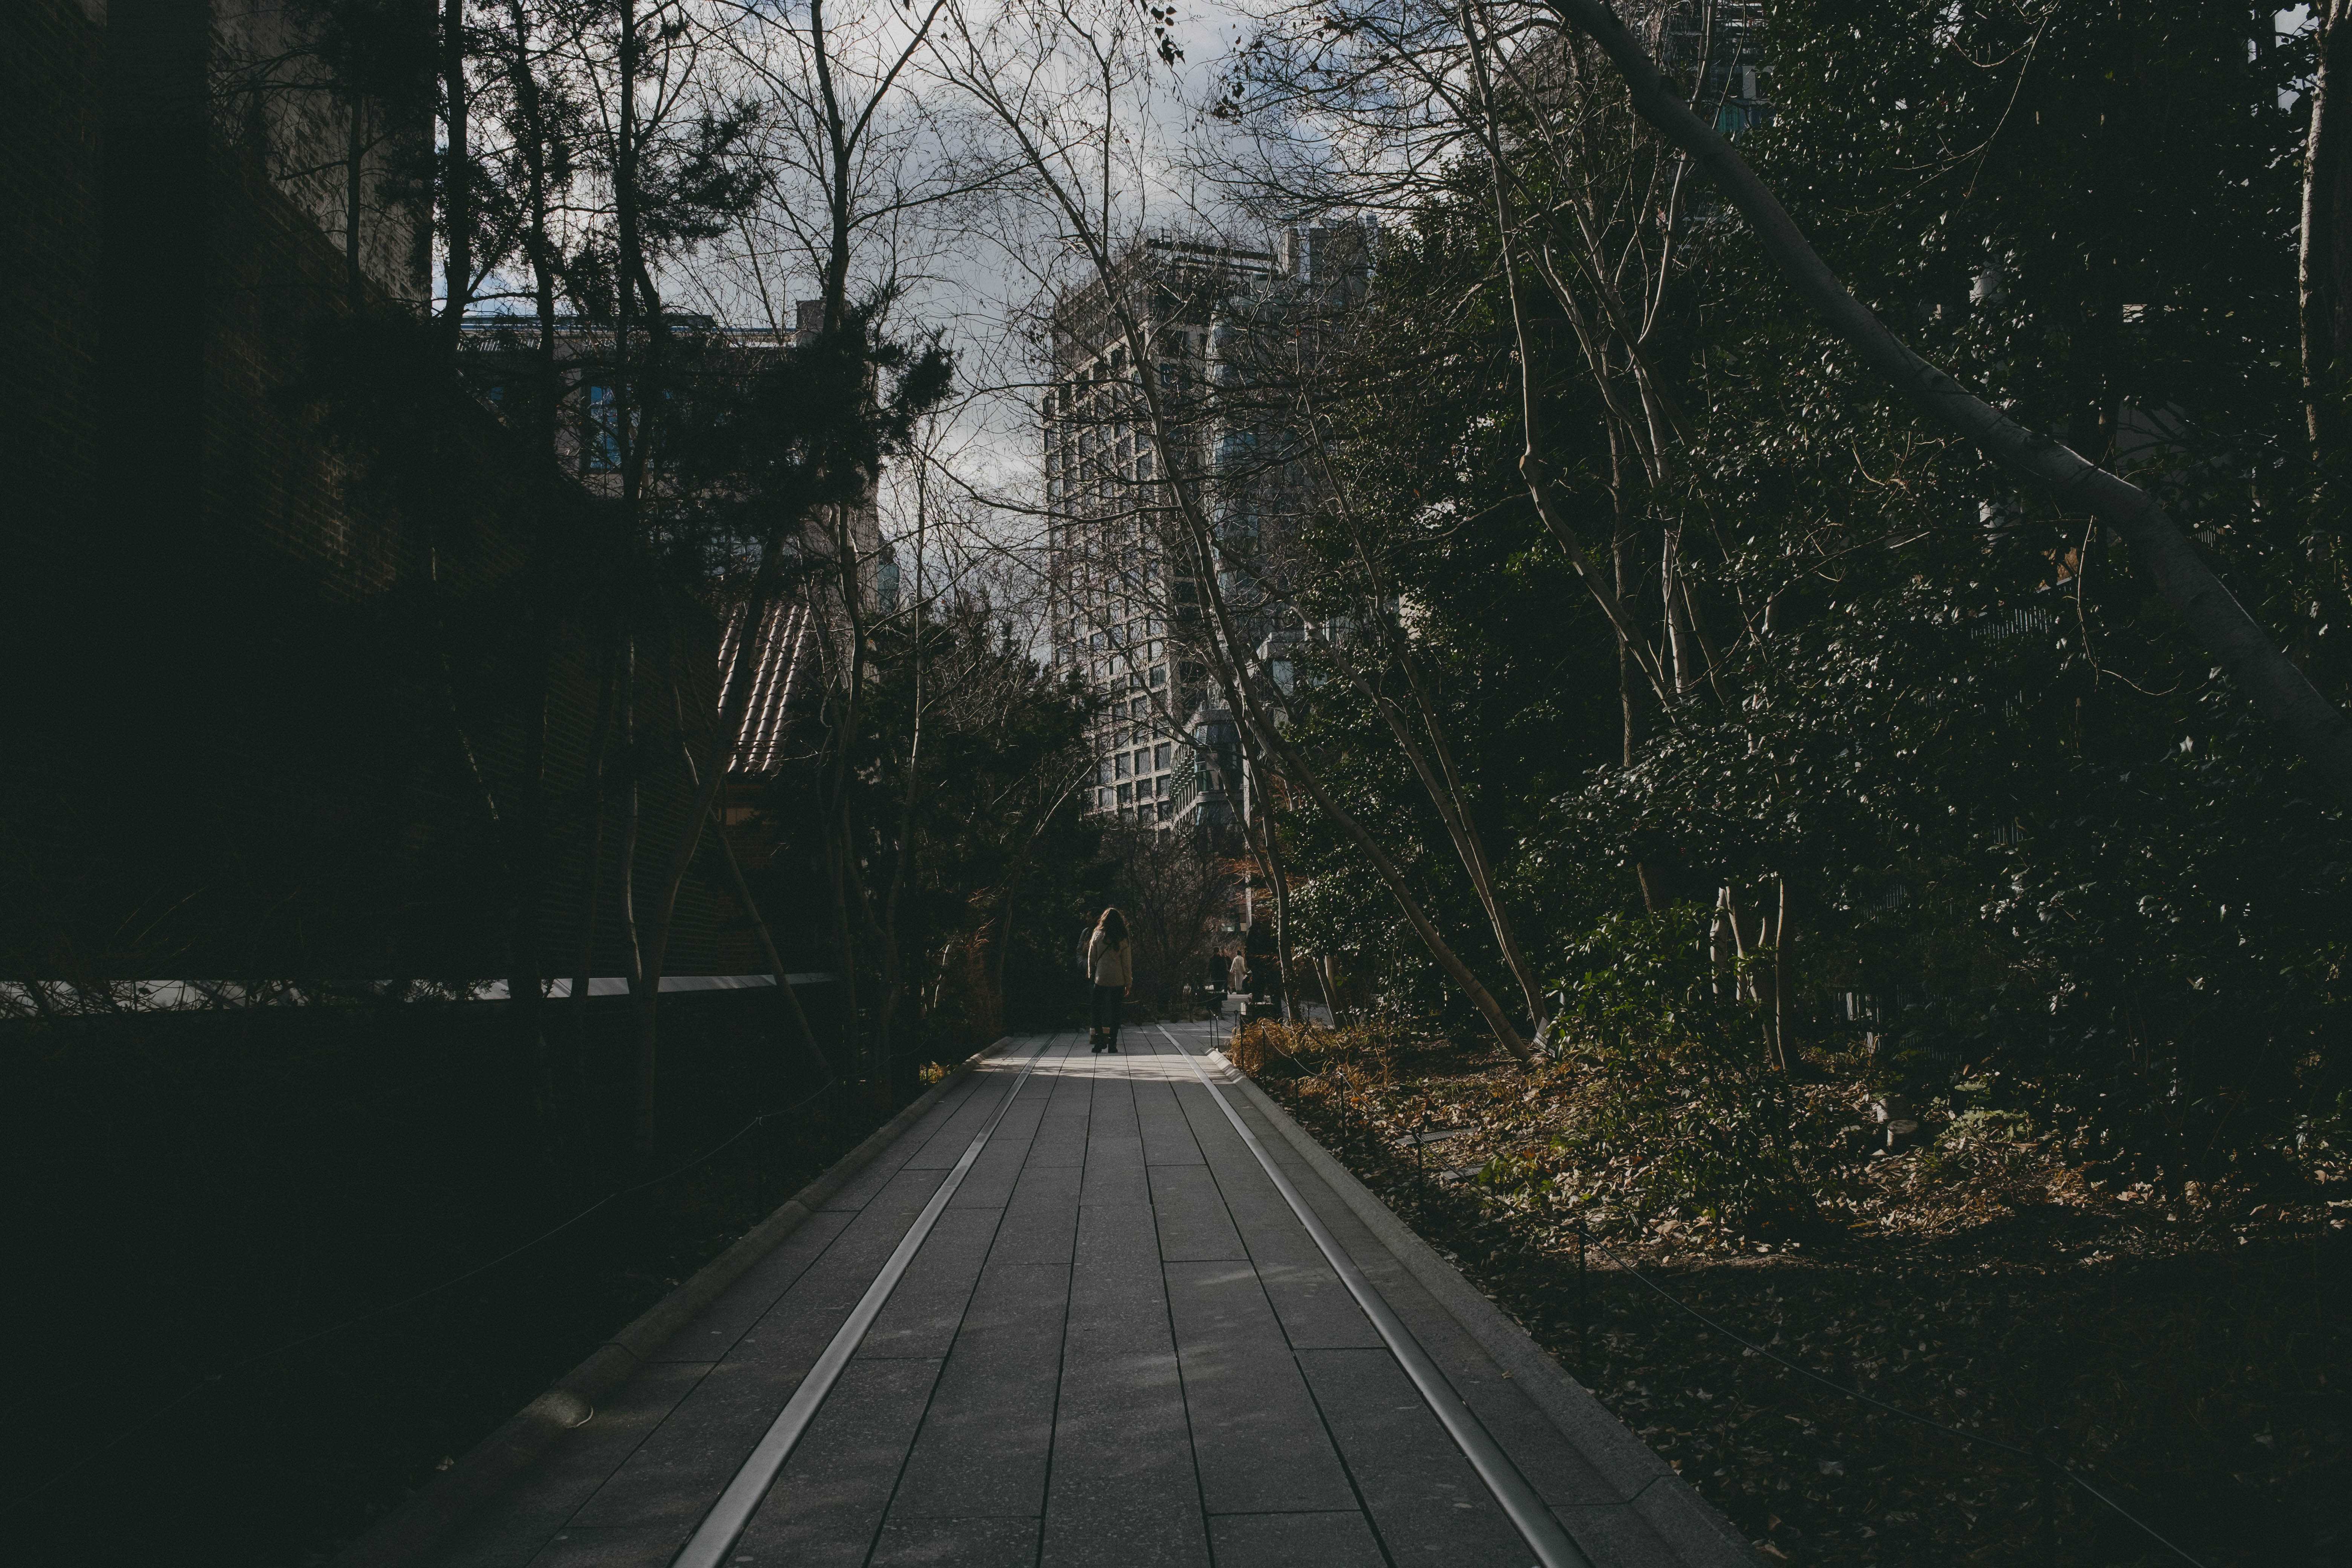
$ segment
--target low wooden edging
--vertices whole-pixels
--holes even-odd
[[[1762,1560],[1741,1531],[1537,1344],[1519,1324],[1469,1282],[1242,1070],[1217,1052],[1247,1100],[1584,1457],[1682,1562],[1693,1568],[1762,1568]]]
[[[458,1522],[499,1494],[568,1431],[592,1420],[598,1402],[619,1388],[669,1340],[803,1223],[854,1175],[923,1116],[959,1080],[1009,1041],[1010,1036],[971,1055],[664,1299],[650,1308],[332,1560],[331,1568],[402,1568],[440,1541]]]

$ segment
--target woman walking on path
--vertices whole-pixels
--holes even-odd
[[[1104,910],[1087,946],[1087,970],[1092,984],[1090,1016],[1092,1048],[1096,1053],[1118,1051],[1117,1040],[1125,999],[1132,983],[1132,963],[1127,921],[1114,906]]]

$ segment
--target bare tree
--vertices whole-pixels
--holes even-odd
[[[943,75],[989,113],[1019,155],[1035,200],[1062,220],[1065,237],[1089,267],[1125,343],[1127,372],[1163,478],[1170,553],[1199,587],[1204,658],[1250,740],[1365,855],[1428,950],[1507,1051],[1524,1061],[1530,1052],[1526,1037],[1440,930],[1393,854],[1332,795],[1315,767],[1288,735],[1222,583],[1227,570],[1244,570],[1211,516],[1196,464],[1158,374],[1153,342],[1122,279],[1111,170],[1116,121],[1093,113],[1097,80],[1107,99],[1123,73],[1132,78],[1133,41],[1124,9],[1081,14],[1066,0],[1057,5],[1010,9],[987,22],[951,4],[936,57]]]
[[[1153,828],[1125,826],[1106,839],[1105,849],[1117,865],[1123,901],[1137,940],[1139,993],[1149,989],[1162,1015],[1173,1015],[1179,995],[1203,974],[1212,946],[1212,922],[1221,910],[1230,906],[1232,891],[1224,863],[1203,836],[1160,832]]]

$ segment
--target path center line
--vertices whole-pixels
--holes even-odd
[[[847,1319],[677,1556],[672,1568],[720,1568],[796,1446],[960,1185],[1051,1044],[1050,1036],[1025,1065],[986,1126],[974,1136],[955,1166],[930,1198]]]
[[[1537,1556],[1540,1568],[1593,1568],[1532,1488],[1433,1363],[1408,1329],[1287,1179],[1193,1055],[1163,1025],[1159,1030],[1183,1057],[1356,1300],[1432,1410]]]

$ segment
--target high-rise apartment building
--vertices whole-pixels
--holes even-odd
[[[1213,435],[1203,423],[1217,348],[1213,340],[1230,300],[1261,288],[1275,271],[1271,253],[1158,237],[1130,248],[1108,279],[1073,292],[1061,301],[1053,317],[1053,381],[1042,409],[1051,603],[1050,630],[1055,664],[1077,669],[1102,701],[1095,740],[1099,766],[1093,807],[1133,823],[1171,822],[1181,722],[1198,703],[1205,671],[1182,655],[1174,623],[1195,605],[1197,584],[1169,516],[1164,459],[1144,402],[1135,355],[1148,353],[1176,434],[1172,457],[1197,470]],[[1142,331],[1135,343],[1111,300],[1115,289]]]
[[[1654,48],[1664,72],[1690,85],[1699,113],[1727,136],[1770,121],[1770,106],[1766,85],[1767,69],[1762,52],[1763,0],[1671,0],[1655,14]]]
[[[1292,364],[1310,310],[1360,297],[1370,255],[1365,228],[1339,226],[1289,231],[1278,254],[1163,236],[1137,244],[1110,276],[1139,331],[1133,342],[1102,281],[1066,295],[1053,316],[1053,382],[1042,406],[1053,650],[1056,664],[1076,669],[1100,699],[1093,809],[1137,824],[1216,826],[1240,807],[1242,747],[1197,647],[1202,636],[1200,567],[1175,511],[1170,463],[1232,552],[1217,563],[1220,590],[1244,643],[1242,658],[1296,631],[1284,588],[1234,563],[1267,561],[1312,488],[1297,447],[1301,434],[1267,347],[1278,340]],[[1169,437],[1163,451],[1144,400],[1138,352],[1155,375]]]

